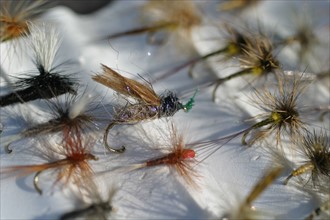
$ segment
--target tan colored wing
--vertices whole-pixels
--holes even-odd
[[[93,80],[106,86],[110,88],[123,95],[130,96],[143,102],[147,104],[154,105],[160,105],[160,99],[151,86],[144,85],[139,82],[125,77],[121,75],[112,69],[102,64],[103,74],[96,75],[92,77]]]

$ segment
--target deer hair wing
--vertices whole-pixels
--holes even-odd
[[[123,95],[133,97],[133,98],[143,102],[146,104],[160,106],[160,99],[151,86],[143,84],[135,80],[130,79],[123,76],[118,73],[112,69],[102,64],[103,74],[96,75],[92,77],[95,81],[109,87],[110,88]]]

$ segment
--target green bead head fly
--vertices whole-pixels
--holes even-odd
[[[178,98],[174,93],[169,91],[161,95],[157,95],[150,83],[145,84],[132,79],[127,78],[110,68],[102,64],[103,73],[93,76],[93,80],[106,86],[112,89],[118,93],[128,98],[132,98],[136,102],[127,102],[125,106],[119,106],[115,107],[111,122],[106,129],[104,136],[105,145],[109,151],[118,153],[124,152],[125,148],[123,145],[121,149],[112,149],[107,142],[108,133],[115,125],[122,124],[132,124],[146,120],[152,120],[165,117],[170,117],[172,116],[181,109],[187,112],[193,107],[195,94],[185,105],[180,102]]]

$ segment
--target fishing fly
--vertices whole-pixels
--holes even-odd
[[[68,75],[59,74],[64,71],[65,64],[55,65],[55,59],[61,42],[59,32],[54,28],[44,23],[40,25],[37,25],[32,23],[28,23],[29,31],[30,31],[29,44],[33,53],[33,61],[39,75],[28,75],[28,77],[17,77],[18,80],[11,85],[14,88],[13,92],[0,97],[0,106],[3,107],[18,103],[24,103],[38,99],[47,99],[67,93],[75,94],[76,90],[75,88],[76,82]]]
[[[156,143],[158,151],[162,151],[158,155],[152,158],[146,159],[144,161],[136,163],[123,168],[125,170],[128,168],[129,171],[133,171],[143,169],[149,169],[153,167],[167,167],[171,170],[173,170],[187,183],[194,188],[198,187],[194,179],[199,176],[194,168],[197,161],[195,158],[196,156],[196,152],[194,146],[189,146],[185,143],[184,136],[179,133],[174,123],[169,123],[168,128],[169,136],[165,138],[163,143]],[[160,132],[163,134],[163,131]]]
[[[270,40],[266,38],[261,37],[257,37],[252,41],[246,41],[243,47],[242,54],[239,58],[240,63],[242,70],[231,74],[225,77],[217,79],[216,81],[211,83],[211,85],[215,85],[212,95],[214,101],[216,98],[216,92],[219,86],[225,82],[234,78],[239,77],[246,75],[250,75],[258,77],[264,76],[264,77],[271,73],[277,75],[280,69],[280,63],[273,54],[273,46]]]
[[[279,79],[277,89],[272,93],[270,89],[256,90],[255,94],[256,102],[254,105],[265,112],[255,116],[262,119],[244,131],[242,138],[242,145],[251,145],[255,142],[265,138],[271,134],[275,133],[276,141],[276,145],[279,145],[285,132],[287,133],[292,141],[296,140],[300,135],[302,131],[306,130],[306,126],[305,123],[301,117],[302,112],[298,106],[298,102],[301,95],[306,86],[301,77],[294,75],[292,78],[283,74]],[[249,143],[245,140],[250,133],[251,137]]]
[[[62,183],[65,185],[71,183],[79,187],[79,185],[83,184],[86,178],[92,178],[93,170],[89,163],[90,159],[91,160],[97,161],[99,159],[91,153],[93,145],[92,139],[85,139],[81,136],[77,135],[73,135],[66,133],[65,138],[61,145],[53,146],[50,143],[44,142],[41,150],[43,150],[46,157],[51,158],[52,156],[51,154],[55,152],[54,156],[63,158],[61,159],[57,159],[47,163],[35,165],[26,165],[2,167],[1,172],[1,177],[8,176],[16,175],[21,176],[26,176],[35,173],[33,181],[34,187],[36,191],[40,194],[42,194],[42,190],[39,185],[40,175],[44,172],[49,170],[55,172],[56,179],[54,183]]]
[[[301,113],[303,112],[298,105],[298,100],[302,92],[305,87],[303,81],[300,77],[295,76],[292,78],[288,76],[282,75],[277,86],[273,92],[269,88],[261,90],[257,88],[254,93],[255,97],[255,106],[265,112],[253,117],[260,120],[259,121],[245,129],[242,130],[236,133],[231,134],[212,141],[201,142],[201,147],[206,149],[211,148],[211,153],[206,158],[217,151],[225,144],[238,137],[242,136],[241,141],[242,145],[252,146],[256,142],[261,141],[274,134],[276,140],[275,141],[276,145],[281,147],[282,139],[287,136],[294,143],[297,139],[301,137],[302,132],[307,130],[306,123],[303,119]],[[250,136],[249,140],[247,141],[248,136]]]
[[[190,76],[193,76],[193,69],[197,64],[210,58],[213,57],[223,54],[223,56],[224,54],[226,59],[239,56],[242,54],[244,49],[252,40],[251,41],[252,36],[241,31],[227,24],[226,24],[224,28],[226,31],[228,36],[226,40],[225,46],[220,48],[221,49],[216,50],[204,55],[191,60],[179,66],[178,66],[171,70],[166,72],[162,75],[158,77],[157,77],[156,81],[158,81],[166,78],[178,72],[182,69],[189,67],[189,71],[188,71]]]
[[[177,111],[182,110],[186,112],[192,109],[195,100],[194,100],[197,90],[194,95],[186,104],[182,104],[174,93],[169,91],[162,95],[157,95],[151,85],[152,84],[143,84],[135,80],[124,77],[112,69],[102,64],[103,73],[93,76],[93,80],[106,86],[112,89],[118,93],[129,98],[133,98],[136,102],[132,103],[127,100],[126,106],[119,106],[114,108],[114,112],[113,119],[107,127],[104,134],[104,144],[109,151],[114,152],[121,153],[125,151],[125,147],[123,146],[119,149],[115,149],[110,146],[107,141],[109,132],[115,125],[124,124],[132,124],[147,120],[151,120],[173,116]]]
[[[330,181],[330,151],[329,138],[325,132],[321,132],[317,133],[314,129],[313,133],[307,131],[302,139],[298,139],[296,143],[302,157],[302,165],[292,171],[289,176],[285,179],[284,184],[287,184],[291,178],[297,177],[302,175],[306,173],[310,173],[310,177],[307,181],[311,180],[315,188],[321,185],[325,184]]]
[[[2,137],[2,144],[5,148],[5,152],[11,153],[10,145],[14,142],[27,138],[38,137],[53,134],[67,132],[71,133],[72,135],[83,134],[90,135],[99,130],[104,120],[108,119],[108,117],[105,113],[101,111],[100,103],[96,102],[96,97],[90,94],[85,93],[81,96],[69,94],[65,94],[62,100],[58,97],[52,100],[47,100],[46,103],[51,111],[51,118],[45,122],[39,123],[29,120],[24,121],[29,126],[20,132],[15,134],[4,137]]]

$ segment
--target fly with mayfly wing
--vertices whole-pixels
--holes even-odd
[[[126,106],[115,107],[113,118],[111,122],[106,129],[104,135],[104,144],[109,151],[114,152],[121,153],[125,151],[125,147],[123,145],[121,149],[113,149],[107,142],[109,132],[115,125],[124,124],[132,124],[147,120],[152,120],[172,116],[181,109],[187,112],[193,107],[195,94],[185,105],[181,103],[173,92],[168,92],[160,96],[157,95],[150,84],[143,84],[135,80],[124,77],[112,69],[102,64],[103,73],[93,76],[93,80],[106,86],[112,89],[121,95],[132,98],[137,102],[133,103],[127,101]]]

